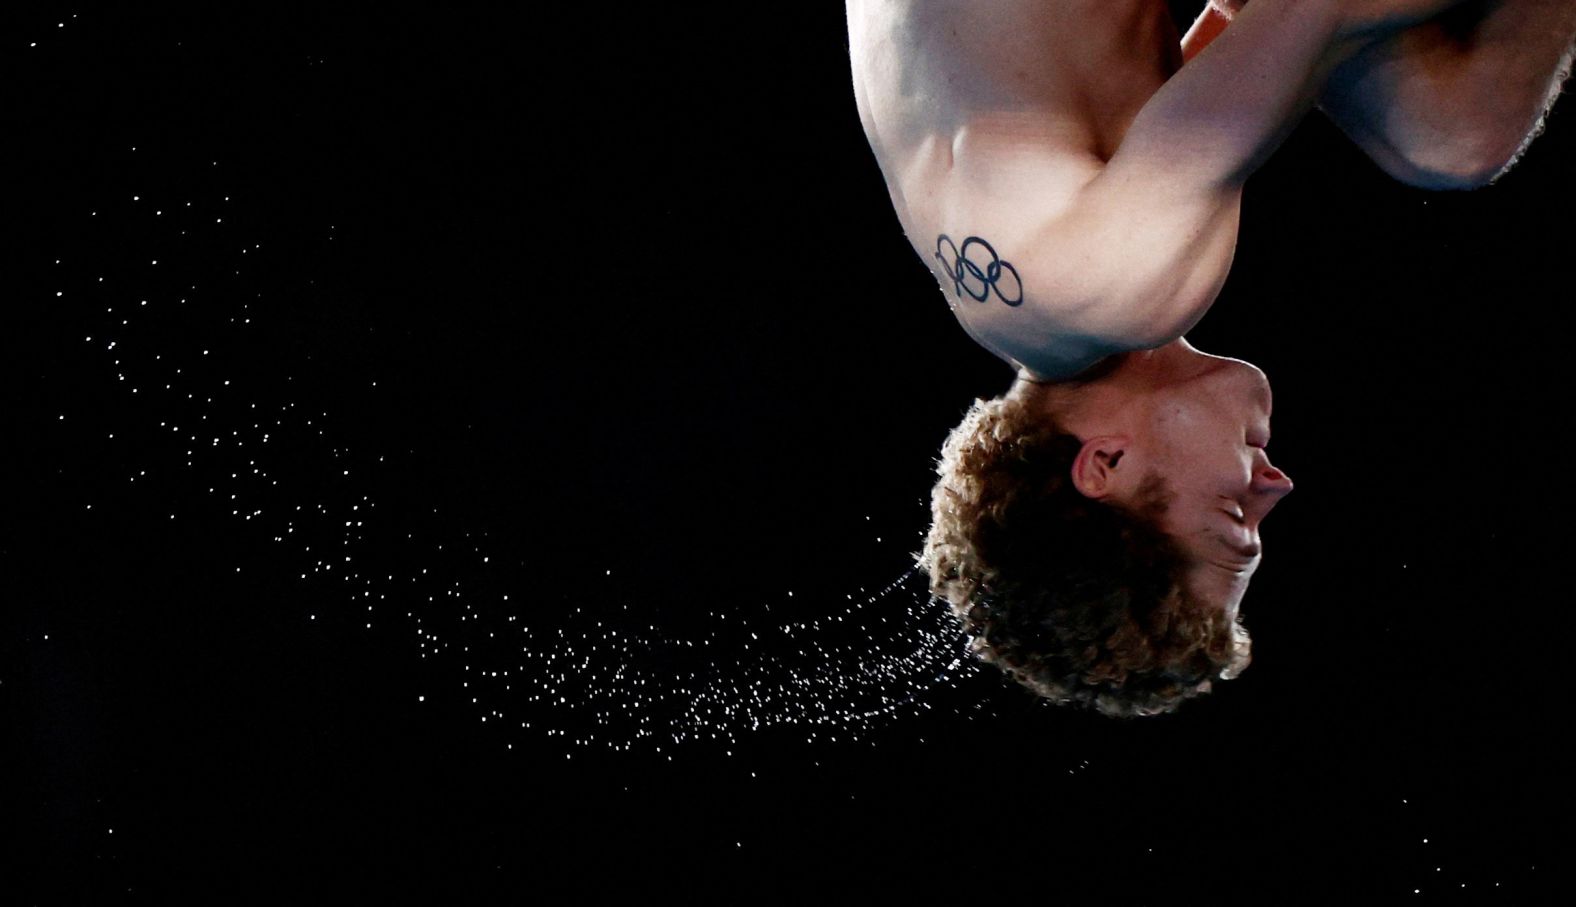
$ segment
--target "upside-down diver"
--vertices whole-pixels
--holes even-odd
[[[1167,712],[1248,666],[1250,642],[1239,604],[1262,557],[1260,525],[1293,484],[1269,459],[1271,393],[1265,374],[1248,362],[1202,353],[1184,339],[1219,295],[1233,261],[1244,185],[1310,108],[1320,107],[1381,169],[1408,185],[1437,190],[1478,188],[1499,178],[1535,137],[1570,68],[1576,0],[1215,0],[1182,37],[1161,0],[990,0],[961,4],[907,0],[847,0],[853,83],[859,114],[903,229],[966,333],[1016,371],[1007,393],[976,402],[943,445],[922,566],[961,624],[974,653],[1045,698],[1123,716]]]

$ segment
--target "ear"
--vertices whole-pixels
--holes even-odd
[[[1132,443],[1128,437],[1118,435],[1092,438],[1084,443],[1072,465],[1071,476],[1073,483],[1080,493],[1092,499],[1100,499],[1108,496],[1114,491],[1120,478],[1125,478],[1127,471],[1117,473]]]

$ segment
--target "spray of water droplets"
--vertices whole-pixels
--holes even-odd
[[[743,736],[772,728],[815,740],[848,740],[933,707],[930,694],[977,670],[949,614],[931,600],[914,568],[877,587],[845,593],[836,606],[803,595],[750,611],[717,601],[700,629],[681,634],[654,621],[635,595],[622,601],[593,577],[556,610],[528,607],[534,583],[524,565],[490,545],[486,531],[449,526],[432,513],[390,512],[368,488],[387,457],[363,450],[376,441],[336,439],[338,415],[298,399],[294,375],[268,374],[242,363],[274,360],[254,349],[263,320],[286,317],[268,297],[308,283],[310,274],[265,277],[268,250],[240,200],[223,193],[167,197],[133,188],[80,215],[113,244],[117,236],[136,236],[145,260],[116,273],[67,249],[56,259],[57,301],[82,313],[83,339],[102,359],[128,409],[156,425],[174,459],[129,471],[128,480],[146,482],[149,469],[180,472],[171,480],[207,499],[206,513],[247,523],[281,553],[280,565],[324,590],[303,621],[351,620],[368,630],[397,621],[419,657],[438,666],[428,673],[482,722],[503,727],[508,746],[561,742],[568,758],[578,747],[625,751],[640,747],[670,755],[687,744],[717,745],[730,755]]]

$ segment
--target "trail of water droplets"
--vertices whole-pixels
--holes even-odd
[[[670,753],[692,742],[715,743],[730,754],[745,734],[774,728],[799,733],[808,741],[850,739],[931,708],[928,694],[975,670],[947,610],[932,603],[914,567],[878,588],[849,593],[837,607],[798,600],[791,621],[767,612],[752,614],[720,603],[708,613],[709,627],[685,637],[649,621],[647,609],[612,604],[589,577],[582,596],[559,614],[520,616],[532,579],[487,544],[485,533],[426,526],[422,515],[382,510],[363,478],[385,463],[331,436],[339,417],[290,399],[293,376],[244,374],[256,318],[281,317],[259,288],[268,246],[235,238],[262,233],[228,195],[167,198],[135,190],[82,215],[106,238],[136,236],[146,263],[113,275],[101,262],[59,257],[57,301],[83,312],[86,342],[103,358],[124,401],[164,435],[176,462],[150,462],[151,468],[185,471],[178,484],[192,488],[299,560],[299,579],[341,590],[337,614],[308,613],[305,621],[352,616],[368,630],[390,619],[403,622],[421,659],[447,666],[441,671],[481,722],[505,726],[507,746],[550,738],[574,746],[626,751],[639,747]],[[307,275],[283,275],[285,287],[304,285]],[[142,468],[127,477],[133,483],[148,476]]]

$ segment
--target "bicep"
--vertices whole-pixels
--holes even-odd
[[[1195,324],[1221,289],[1234,252],[1241,196],[1234,189],[1203,192],[1162,191],[1146,180],[1068,153],[1025,156],[1005,149],[965,148],[920,224],[914,224],[910,239],[937,279],[954,310],[976,338],[996,352],[1043,373],[1123,350],[1155,348],[1180,336]]]

